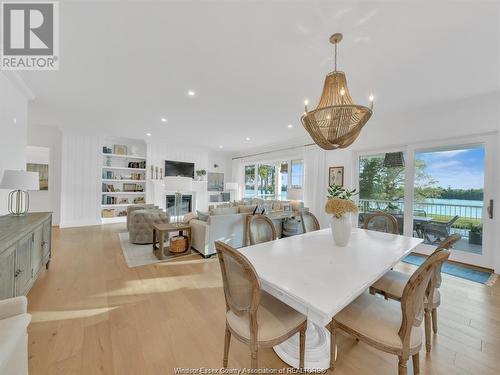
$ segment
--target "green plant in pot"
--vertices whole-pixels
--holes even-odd
[[[202,169],[200,170],[196,170],[196,176],[198,181],[203,180],[205,175],[207,174],[206,170]]]
[[[482,245],[482,235],[483,229],[482,224],[475,224],[471,223],[469,227],[469,243],[472,244],[478,245]]]

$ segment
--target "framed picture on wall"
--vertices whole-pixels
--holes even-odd
[[[333,186],[335,185],[343,187],[344,183],[344,168],[345,167],[342,166],[338,167],[330,167],[329,170],[329,186]]]
[[[207,190],[210,191],[223,191],[224,189],[224,173],[218,173],[208,172],[207,177]]]
[[[47,164],[27,163],[27,165],[26,170],[32,172],[38,172],[39,176],[39,190],[48,190],[48,183],[49,165]]]

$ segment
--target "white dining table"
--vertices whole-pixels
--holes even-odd
[[[306,337],[305,368],[312,369],[327,369],[330,363],[329,332],[325,327],[337,313],[365,291],[372,284],[421,243],[423,239],[353,228],[348,246],[340,247],[334,244],[330,228],[246,247],[238,250],[247,257],[256,270],[261,282],[262,289],[307,316],[308,322]],[[273,348],[279,357],[289,365],[297,367],[299,363],[299,338],[297,334],[288,340]]]

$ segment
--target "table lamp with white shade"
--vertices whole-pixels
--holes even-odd
[[[5,170],[3,176],[0,186],[1,189],[14,189],[9,193],[8,202],[8,210],[12,215],[21,216],[26,214],[29,209],[29,197],[28,190],[39,190],[39,176],[38,172],[31,172],[20,170]]]
[[[167,176],[163,179],[165,186],[166,190],[175,192],[174,214],[175,218],[175,224],[178,225],[180,224],[180,208],[182,196],[182,192],[189,192],[193,190],[192,183],[193,179],[189,177],[173,176]]]
[[[229,182],[225,183],[225,190],[229,191],[230,193],[230,201],[234,201],[233,193],[231,192],[235,191],[237,192],[239,188],[239,184],[236,182]]]

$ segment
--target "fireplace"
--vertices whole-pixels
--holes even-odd
[[[192,195],[182,195],[181,199],[181,203],[179,211],[180,215],[182,216],[192,211]],[[166,195],[166,208],[167,212],[171,217],[175,216],[174,205],[175,207],[175,195]]]

